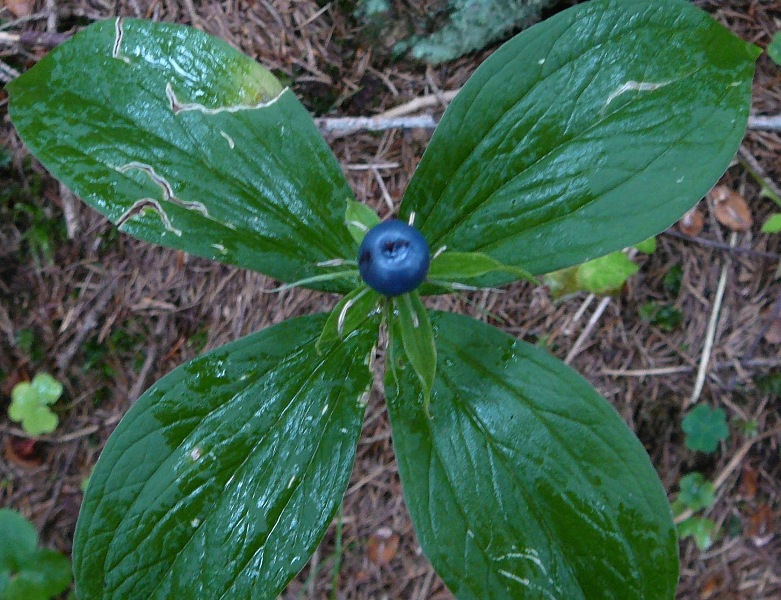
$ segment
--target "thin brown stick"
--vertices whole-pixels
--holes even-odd
[[[775,202],[781,202],[781,187],[769,177],[762,166],[746,147],[741,145],[738,151],[740,157],[740,161],[744,166],[760,185],[764,187],[767,193],[771,194]]]
[[[423,109],[435,107],[453,100],[460,90],[460,89],[422,96],[414,99],[406,103],[388,110],[376,116],[377,119],[390,119],[404,116],[416,113]]]
[[[39,524],[39,529],[43,529],[48,523],[54,510],[57,505],[65,481],[64,476],[68,474],[72,465],[79,446],[78,444],[73,444],[68,452],[63,468],[59,472],[60,476],[55,484],[47,509]]]
[[[70,240],[75,240],[80,230],[79,211],[79,202],[67,186],[61,183],[59,187],[60,189],[60,196],[63,206],[63,212],[65,217],[67,237]]]
[[[34,47],[54,48],[68,40],[72,35],[68,33],[61,33],[54,31],[39,32],[37,31],[27,31],[18,34],[0,31],[0,45],[7,46],[11,46],[18,44],[23,46]]]
[[[737,246],[733,247],[728,244],[695,236],[690,236],[682,233],[672,228],[663,232],[664,235],[668,235],[675,238],[695,243],[702,246],[722,250],[729,253],[740,254],[773,260],[781,260],[781,255],[775,253],[760,251],[749,248],[745,248]]]

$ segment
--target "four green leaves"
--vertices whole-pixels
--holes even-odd
[[[56,428],[58,423],[58,416],[49,408],[59,399],[63,391],[63,385],[47,373],[37,373],[31,382],[21,382],[14,387],[11,395],[12,401],[9,407],[9,416],[13,421],[20,422],[27,433],[34,436],[53,432]]]
[[[475,320],[427,311],[419,293],[504,284],[607,255],[648,238],[672,223],[707,191],[729,163],[746,127],[755,50],[686,1],[594,0],[563,12],[511,40],[481,65],[446,112],[404,197],[399,218],[414,219],[435,253],[427,286],[388,301],[362,284],[351,268],[338,277],[322,276],[335,266],[355,261],[358,244],[378,216],[354,200],[339,165],[302,105],[265,70],[221,41],[185,27],[127,19],[94,24],[10,85],[12,120],[30,149],[64,183],[130,235],[311,287],[346,294],[331,313],[287,321],[184,364],[152,387],[132,408],[105,447],[89,484],[75,536],[74,564],[80,598],[275,597],[307,561],[334,516],[350,475],[381,323],[389,329],[386,392],[405,495],[422,547],[457,597],[673,598],[677,577],[676,539],[666,495],[642,447],[613,409],[582,378],[542,352]]]

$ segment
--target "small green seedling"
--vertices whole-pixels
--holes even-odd
[[[38,538],[34,526],[17,512],[7,509],[0,509],[0,600],[50,600],[67,590],[72,578],[70,563],[66,557],[59,553],[45,548],[38,548]]]
[[[781,32],[776,32],[766,50],[767,54],[776,65],[781,65]]]
[[[682,428],[686,436],[685,441],[687,447],[692,450],[708,453],[715,452],[720,442],[728,437],[729,433],[725,412],[722,408],[713,409],[706,404],[699,404],[685,416],[682,422]]]
[[[676,517],[687,511],[695,513],[710,508],[715,500],[715,487],[713,483],[705,479],[700,473],[694,472],[683,476],[679,483],[680,490],[678,496],[672,505],[673,513]],[[714,539],[716,528],[715,522],[708,518],[695,516],[690,516],[677,525],[678,533],[681,538],[692,537],[700,550],[704,551],[710,548]]]
[[[662,282],[665,290],[673,297],[677,297],[680,292],[681,286],[683,282],[683,269],[680,264],[674,264],[668,269],[663,278]]]
[[[639,307],[638,314],[642,320],[656,326],[663,331],[669,332],[678,328],[683,321],[683,313],[670,304],[654,302],[649,302]]]
[[[773,370],[768,373],[755,378],[754,383],[759,391],[765,394],[769,394],[777,398],[781,398],[781,370]]]
[[[715,487],[713,483],[705,479],[701,473],[694,472],[686,475],[681,478],[679,484],[679,494],[676,501],[673,505],[674,512],[684,512],[680,508],[686,509],[696,512],[711,507],[715,500]]]
[[[158,381],[136,402],[108,440],[88,484],[75,534],[73,556],[78,596],[83,600],[153,598],[275,599],[305,564],[334,520],[353,469],[380,331],[388,331],[384,386],[401,483],[420,546],[458,598],[673,599],[678,579],[677,537],[665,491],[641,443],[614,409],[585,380],[547,352],[473,318],[427,309],[421,297],[529,280],[631,247],[669,227],[699,200],[726,170],[745,133],[756,50],[686,0],[594,0],[565,10],[507,42],[480,66],[446,111],[405,193],[394,224],[356,203],[339,164],[302,104],[271,73],[223,42],[191,28],[122,18],[91,25],[9,85],[9,113],[24,142],[50,171],[127,234],[274,277],[284,290],[295,285],[344,295],[331,314],[299,316],[197,357]]]
[[[63,385],[47,373],[37,373],[31,382],[21,382],[14,386],[11,395],[12,401],[8,410],[9,417],[13,421],[21,423],[23,429],[30,435],[38,435],[52,433],[58,425],[58,416],[49,408],[61,397],[63,390]]]
[[[712,519],[701,517],[690,517],[677,525],[678,535],[682,538],[691,537],[694,539],[697,546],[701,551],[706,551],[711,547],[715,538],[716,530],[716,524]]]

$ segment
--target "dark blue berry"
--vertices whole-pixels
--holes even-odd
[[[368,231],[360,246],[358,257],[359,272],[363,280],[373,289],[386,296],[397,296],[411,291],[420,286],[427,274],[430,262],[430,250],[425,239],[417,229],[398,220],[389,220],[376,225]]]

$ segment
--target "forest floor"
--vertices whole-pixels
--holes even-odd
[[[735,162],[719,182],[745,198],[754,224],[746,231],[735,231],[715,218],[712,196],[699,203],[705,227],[685,240],[677,226],[658,236],[658,247],[619,295],[605,300],[582,293],[555,303],[546,288],[519,282],[500,292],[487,291],[437,299],[437,306],[485,320],[524,340],[542,343],[583,374],[615,407],[644,443],[672,501],[682,474],[697,471],[718,484],[716,503],[703,515],[715,522],[717,535],[710,549],[700,550],[691,538],[682,541],[679,599],[768,599],[781,597],[781,438],[779,410],[781,359],[781,244],[778,234],[761,233],[761,224],[779,208],[761,192],[781,181],[781,134],[750,128]],[[135,399],[159,377],[202,352],[290,317],[330,309],[337,297],[299,289],[268,295],[269,280],[260,275],[223,266],[130,239],[59,186],[27,152],[7,117],[8,97],[0,90],[0,506],[19,510],[35,524],[47,546],[69,553],[85,480],[111,431]],[[73,32],[95,20],[124,14],[193,25],[222,38],[289,80],[303,102],[317,116],[373,116],[421,97],[435,99],[425,110],[439,117],[446,103],[440,94],[459,88],[495,47],[436,67],[388,56],[386,45],[366,32],[341,2],[319,3],[313,0],[113,0],[31,0],[21,18],[0,6],[1,32]],[[336,576],[339,598],[440,599],[452,597],[420,551],[402,496],[382,393],[375,388],[367,409],[364,429],[340,521],[334,523],[310,563],[284,593],[283,598],[328,598]],[[328,137],[359,200],[374,205],[383,217],[394,212],[431,134],[423,130],[391,130]],[[55,408],[61,422],[56,431],[32,444],[6,413],[12,386],[44,370],[63,382],[66,392]],[[775,1],[696,1],[742,38],[765,48],[781,26],[781,5]],[[680,423],[689,408],[702,361],[706,375],[697,401],[725,409],[731,433],[714,454],[688,450]],[[781,114],[781,69],[764,54],[758,59],[752,114]],[[3,84],[47,53],[43,46],[0,42],[0,74]],[[667,330],[640,309],[652,301],[681,313],[682,323]],[[704,349],[710,322],[716,324],[713,348]],[[414,3],[397,2],[402,10],[423,10]],[[716,296],[720,278],[726,282],[722,298]]]

